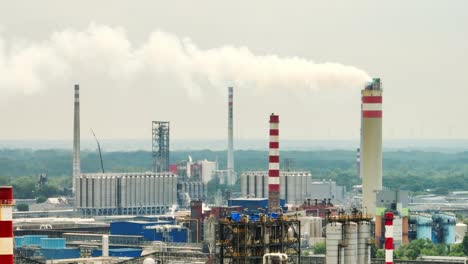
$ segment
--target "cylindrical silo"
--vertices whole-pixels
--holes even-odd
[[[344,249],[344,257],[345,255],[344,263],[347,264],[353,264],[357,263],[357,249],[358,243],[357,228],[357,224],[353,222],[349,222],[345,224],[345,233],[346,239],[345,237],[346,242],[345,242],[347,246]]]
[[[121,207],[127,207],[127,192],[126,188],[127,186],[126,184],[127,176],[123,176],[121,179],[121,189],[120,187],[121,193]]]
[[[342,232],[343,227],[341,223],[334,222],[327,224],[326,229],[326,264],[340,264],[344,263],[341,257],[341,252],[342,250],[341,246],[343,233]]]
[[[286,176],[284,172],[282,174],[280,171],[280,199],[282,199],[286,201],[285,192],[286,194],[286,185],[285,180],[286,182]]]
[[[361,139],[361,152],[362,184],[363,208],[370,214],[374,216],[376,208],[376,193],[382,189],[382,92],[381,83],[379,78],[374,78],[373,81],[364,88],[361,92],[362,96]]]
[[[241,193],[242,197],[247,197],[247,181],[246,183],[247,177],[245,173],[242,173],[241,176]]]
[[[256,194],[256,190],[255,186],[256,180],[256,174],[252,174],[251,176],[250,174],[249,181],[249,192],[250,190],[249,196],[252,197],[257,197],[255,196]]]
[[[256,191],[255,191],[257,199],[258,198],[262,198],[264,197],[263,186],[263,179],[262,175],[258,175],[259,176],[255,177],[256,179]]]
[[[287,181],[287,203],[290,204],[295,204],[296,190],[296,177],[293,175],[291,174],[290,173],[286,179]]]
[[[370,247],[369,243],[370,233],[370,223],[365,221],[363,221],[358,223],[358,235],[357,256],[357,263],[360,264],[368,264],[368,261],[370,257]]]

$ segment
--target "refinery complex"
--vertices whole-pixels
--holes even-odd
[[[281,142],[280,138],[281,121],[280,114],[273,112],[258,122],[269,123],[269,129],[264,134],[267,139],[268,161],[261,170],[236,171],[234,155],[234,105],[235,87],[226,87],[227,103],[227,117],[226,167],[220,169],[217,161],[188,159],[171,161],[171,120],[148,120],[148,129],[152,134],[151,150],[152,166],[145,172],[107,172],[103,169],[93,173],[83,173],[81,169],[80,148],[80,85],[74,85],[74,125],[73,132],[72,197],[49,198],[47,207],[38,207],[25,213],[15,210],[14,189],[10,186],[0,186],[0,264],[27,263],[125,263],[129,264],[182,263],[254,264],[265,263],[341,264],[394,263],[392,251],[417,239],[426,239],[438,244],[452,245],[460,242],[467,230],[466,225],[457,222],[454,212],[467,212],[466,204],[449,205],[444,201],[434,210],[428,197],[410,198],[408,191],[388,189],[383,186],[382,128],[383,110],[383,87],[380,78],[374,78],[361,89],[361,116],[356,116],[356,121],[361,123],[360,144],[357,148],[358,175],[362,178],[362,184],[349,190],[333,181],[315,179],[310,171],[299,170],[284,164],[280,157]],[[220,183],[230,186],[240,184],[239,192],[225,193],[214,203],[208,201],[208,182],[217,177]],[[410,263],[467,263],[454,260],[416,260]],[[384,259],[371,258],[371,250],[382,249],[386,252]],[[325,244],[326,254],[315,254],[311,249],[319,243]]]

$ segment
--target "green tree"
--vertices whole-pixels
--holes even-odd
[[[466,235],[465,235],[463,240],[461,244],[462,246],[462,250],[464,254],[468,256],[468,236]]]
[[[20,211],[29,211],[29,205],[27,204],[18,204],[17,206],[17,210]]]
[[[313,246],[313,250],[314,254],[325,254],[326,252],[326,246],[325,242],[318,242]]]

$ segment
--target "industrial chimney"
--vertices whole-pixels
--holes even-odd
[[[375,78],[361,91],[362,97],[362,103],[361,107],[362,111],[361,130],[361,147],[360,151],[361,163],[362,186],[363,208],[369,215],[375,215],[376,205],[376,193],[382,189],[382,90],[380,78]]]
[[[227,185],[231,185],[235,184],[236,178],[235,180],[234,166],[233,133],[233,87],[228,87],[228,143],[227,164]]]
[[[268,192],[269,212],[277,212],[280,207],[280,181],[279,158],[279,116],[272,113],[269,120],[270,125],[269,136],[270,134],[269,153]]]
[[[0,186],[0,263],[5,264],[14,264],[14,255],[13,228],[12,213],[14,205],[13,192],[12,186]]]
[[[73,176],[72,191],[75,197],[77,197],[77,192],[78,184],[80,173],[80,116],[79,93],[79,86],[77,83],[74,87],[75,92],[74,97],[74,127],[73,132],[74,130],[73,139]],[[75,203],[78,204],[78,199]]]

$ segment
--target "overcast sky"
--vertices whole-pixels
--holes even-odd
[[[102,138],[150,138],[152,120],[170,120],[173,139],[221,139],[227,136],[227,86],[234,85],[235,137],[245,139],[267,137],[268,115],[273,112],[280,114],[282,138],[307,140],[312,139],[357,139],[359,134],[360,87],[370,77],[381,77],[384,87],[384,138],[468,138],[468,1],[275,1],[172,1],[18,1],[0,0],[0,139],[68,139],[72,138],[73,110],[73,84],[80,83],[82,138],[91,138],[90,127]]]

